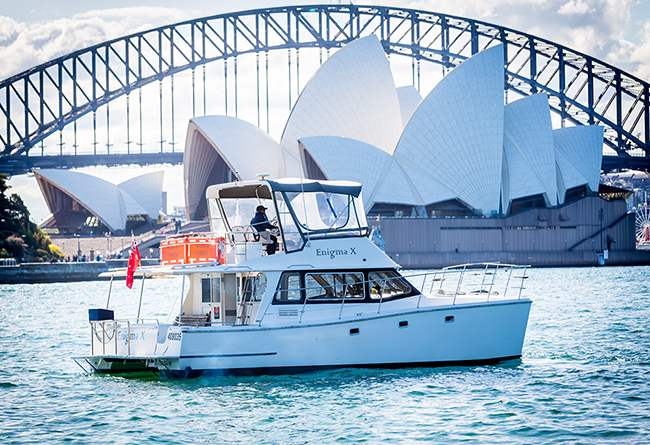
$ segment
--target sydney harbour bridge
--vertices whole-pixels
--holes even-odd
[[[176,146],[190,117],[206,114],[214,86],[206,76],[206,67],[221,68],[219,96],[223,102],[223,114],[237,115],[241,95],[252,95],[258,126],[268,131],[273,101],[278,98],[268,80],[282,76],[287,88],[289,109],[299,93],[301,51],[318,51],[320,57],[360,37],[376,33],[388,57],[409,59],[411,80],[418,90],[425,67],[441,66],[442,75],[479,51],[503,43],[506,99],[541,93],[548,94],[550,105],[561,125],[603,125],[605,136],[604,172],[629,168],[650,170],[650,85],[639,78],[588,55],[520,31],[472,19],[403,8],[351,5],[311,5],[268,8],[204,17],[125,36],[76,51],[0,81],[0,173],[23,174],[34,168],[72,168],[96,165],[182,164],[183,151]],[[269,65],[270,55],[284,52],[282,71]],[[254,61],[244,78],[237,62],[244,58]],[[187,83],[183,94],[178,93],[181,81]],[[143,100],[143,92],[148,87],[149,99]]]

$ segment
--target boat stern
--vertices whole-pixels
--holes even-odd
[[[123,320],[113,319],[112,311],[102,310],[90,310],[89,315],[91,354],[87,356],[75,358],[79,364],[79,360],[85,361],[94,371],[102,373],[112,373],[135,372],[151,370],[157,372],[157,366],[151,367],[152,359],[163,357],[171,358],[179,356],[182,336],[181,327],[153,320],[138,319],[134,320]]]

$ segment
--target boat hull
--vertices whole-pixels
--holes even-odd
[[[294,373],[346,367],[383,368],[488,364],[521,357],[522,349],[531,302],[526,299],[507,302],[454,306],[331,323],[267,328],[244,326],[227,329],[183,329],[181,336],[173,336],[174,328],[170,328],[171,338],[179,338],[178,348],[170,347],[165,350],[178,350],[178,355],[150,359],[149,365],[157,368],[163,375],[174,378],[190,377],[202,374],[229,375],[249,375]]]
[[[155,370],[148,366],[146,358],[133,358],[119,357],[97,356],[92,356],[88,357],[80,357],[77,359],[85,360],[92,368],[96,372],[110,374],[136,373],[139,372],[150,372]]]

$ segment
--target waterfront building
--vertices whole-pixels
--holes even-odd
[[[54,169],[50,170],[35,170],[34,175],[52,215],[40,225],[50,233],[66,235],[77,234],[91,234],[99,235],[106,233],[122,234],[146,224],[150,226],[158,220],[162,201],[162,187],[164,172],[158,171],[138,176],[116,185],[110,182],[91,175],[75,171]]]

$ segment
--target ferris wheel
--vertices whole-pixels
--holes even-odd
[[[643,244],[650,245],[650,209],[647,203],[644,203],[643,207],[639,208],[636,212],[636,239],[639,244]]]

